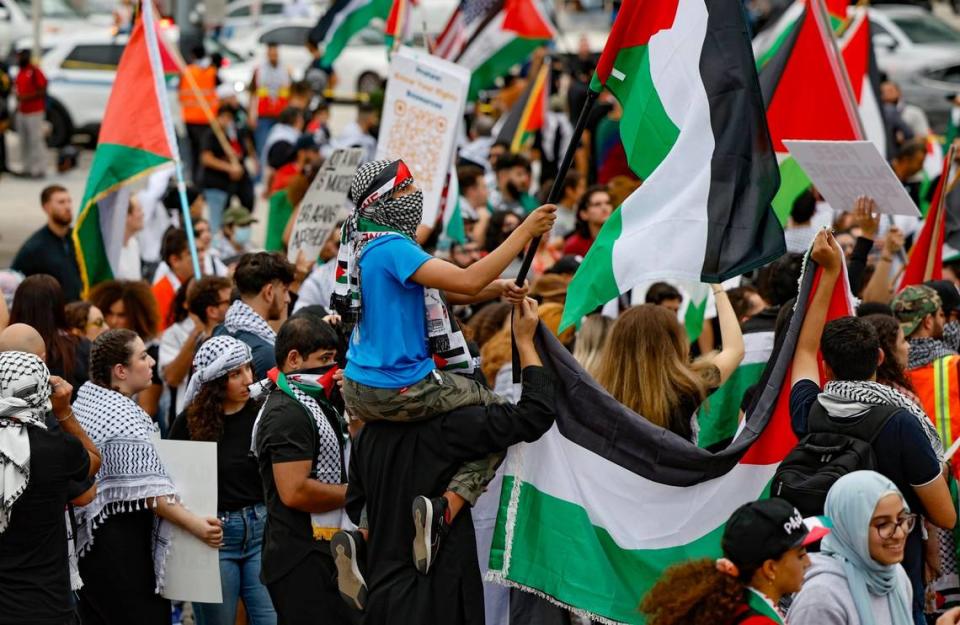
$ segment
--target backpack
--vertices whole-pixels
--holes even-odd
[[[875,470],[877,464],[872,444],[887,423],[901,408],[893,406],[873,406],[863,416],[843,421],[832,420],[818,401],[811,406],[808,418],[808,432],[780,464],[771,483],[771,496],[783,498],[795,506],[804,517],[822,515],[828,490],[840,477],[857,470]]]

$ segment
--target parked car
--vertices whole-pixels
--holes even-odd
[[[42,44],[46,45],[52,43],[51,39],[64,33],[72,33],[80,31],[93,32],[102,29],[103,25],[99,20],[88,21],[86,16],[75,9],[64,0],[42,0]],[[15,50],[15,42],[23,41],[22,45],[32,48],[32,40],[23,39],[28,35],[32,36],[33,28],[31,16],[31,0],[0,0],[0,58],[8,58]]]
[[[221,37],[229,39],[236,37],[246,37],[254,30],[260,27],[288,23],[292,19],[304,18],[316,21],[319,17],[320,11],[316,4],[306,2],[296,3],[280,0],[235,0],[227,4]],[[259,5],[258,13],[255,5]],[[291,11],[295,12],[292,16]]]

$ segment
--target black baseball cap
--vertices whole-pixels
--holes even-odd
[[[820,540],[829,533],[828,527],[817,517],[805,519],[795,507],[784,499],[771,498],[745,504],[736,510],[726,524],[721,543],[724,555],[738,566],[761,566],[766,560],[778,559],[788,550],[811,544]]]
[[[924,283],[924,285],[934,289],[940,297],[943,311],[947,314],[953,311],[960,311],[960,292],[952,281],[946,280],[931,280]]]

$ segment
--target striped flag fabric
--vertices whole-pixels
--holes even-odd
[[[121,252],[129,200],[128,184],[178,160],[179,154],[167,97],[161,48],[154,20],[152,2],[145,0],[134,28],[119,62],[116,75],[104,114],[98,141],[73,235],[84,291],[100,282],[113,278]]]
[[[765,264],[786,253],[782,228],[769,206],[780,182],[768,132],[750,44],[739,5],[722,0],[626,0],[622,5],[590,86],[595,92],[607,87],[624,107],[619,129],[629,167],[644,183],[619,206],[604,225],[570,285],[561,326],[566,327],[646,279],[672,279],[696,282],[719,282]]]
[[[930,195],[930,189],[943,173],[943,163],[944,153],[943,146],[937,136],[932,133],[926,137],[926,154],[921,171],[921,180],[918,194],[920,199],[919,206],[921,217],[925,218],[934,199]]]
[[[466,233],[461,209],[459,181],[454,158],[454,163],[452,163],[444,196],[444,201],[442,209],[442,237],[445,241],[463,245],[466,241]]]
[[[930,210],[916,241],[910,251],[909,256],[900,284],[900,289],[913,285],[921,284],[929,280],[940,280],[943,276],[943,251],[945,235],[947,207],[946,196],[949,192],[951,165],[956,151],[952,146],[942,162],[943,175],[941,175],[930,206]]]
[[[616,402],[576,362],[563,346],[541,327],[537,338],[544,364],[559,376],[556,424],[536,442],[511,447],[506,458],[498,518],[491,547],[489,579],[539,594],[587,618],[606,623],[643,623],[636,606],[668,566],[693,559],[719,557],[723,526],[737,506],[767,496],[770,481],[780,462],[796,444],[789,417],[789,370],[798,336],[820,272],[810,259],[802,276],[796,308],[781,345],[764,372],[760,392],[749,409],[741,434],[725,449],[714,454],[652,423]],[[837,281],[827,319],[848,315],[853,311],[846,277]]]
[[[880,85],[880,71],[878,67],[872,42],[872,30],[866,6],[858,6],[851,9],[852,13],[849,19],[845,22],[838,42],[857,107],[865,138],[876,145],[881,154],[887,154],[887,138],[886,125],[881,106]]]
[[[812,5],[823,0],[811,0],[804,7],[798,22],[759,73],[767,114],[767,121],[780,168],[781,186],[772,203],[780,223],[786,223],[796,198],[810,186],[810,180],[791,156],[783,141],[790,139],[819,140],[863,140],[859,125],[857,105],[849,95],[849,82],[842,57],[834,50],[832,30],[823,13]]]
[[[543,129],[547,114],[550,80],[548,59],[544,59],[543,63],[535,75],[530,77],[529,83],[521,96],[510,109],[496,139],[496,143],[505,143],[509,145],[511,153],[519,153],[532,140],[537,132]]]
[[[415,0],[394,0],[387,18],[385,29],[385,41],[389,55],[397,46],[404,44],[410,40],[412,31],[412,25],[410,17],[410,12],[411,4],[416,5]]]
[[[319,47],[323,52],[321,63],[330,68],[353,36],[366,27],[375,19],[387,20],[391,10],[392,0],[336,0],[328,8],[308,34],[308,39]]]
[[[497,79],[505,74],[515,65],[525,62],[534,50],[556,38],[556,30],[538,0],[462,0],[438,39],[433,54],[454,62],[470,70],[472,74],[468,95],[468,100],[475,100],[480,90],[492,87]]]

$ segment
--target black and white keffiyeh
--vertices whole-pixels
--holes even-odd
[[[51,408],[50,397],[49,371],[41,359],[34,354],[13,351],[0,353],[0,535],[8,526],[14,504],[26,489],[30,478],[30,445],[27,427],[35,427],[46,429],[45,416]]]
[[[319,449],[315,467],[316,479],[321,482],[331,484],[340,484],[346,481],[343,472],[343,464],[341,460],[341,450],[339,436],[330,423],[317,401],[299,388],[294,384],[289,384],[288,388],[296,399],[312,416],[317,426],[319,439]]]
[[[241,331],[245,331],[255,335],[272,345],[276,343],[276,333],[265,320],[248,305],[239,299],[232,303],[225,316],[224,325],[228,332],[235,334]]]
[[[400,236],[416,241],[416,230],[421,221],[423,209],[423,193],[419,191],[395,198],[397,192],[413,184],[413,176],[402,160],[392,161],[380,160],[366,163],[359,167],[347,197],[355,204],[355,210],[343,225],[338,255],[334,295],[331,299],[331,306],[349,323],[359,324],[362,312],[360,260],[367,244],[377,238],[391,236]],[[424,287],[427,335],[426,339],[439,368],[469,375],[474,371],[476,363],[470,354],[466,341],[438,289]]]
[[[917,338],[909,340],[908,369],[912,369],[925,366],[941,358],[952,355],[957,355],[956,351],[952,349],[942,340],[933,338]]]
[[[818,399],[822,406],[833,416],[842,416],[843,411],[834,409],[840,404],[858,404],[866,406],[893,406],[901,408],[913,415],[918,421],[939,460],[943,463],[945,452],[942,441],[933,424],[921,407],[897,389],[877,382],[863,381],[828,381]]]
[[[116,391],[87,382],[79,390],[73,409],[80,424],[101,453],[102,465],[96,477],[97,490],[95,499],[86,506],[77,509],[77,552],[81,559],[93,545],[95,528],[111,515],[154,507],[158,497],[176,498],[176,488],[162,463],[154,443],[159,437],[159,428],[135,401]],[[154,566],[158,593],[163,587],[166,558],[169,551],[170,524],[156,517],[153,538]]]
[[[184,406],[188,406],[202,385],[219,378],[236,369],[252,361],[251,349],[247,344],[231,336],[222,335],[213,337],[203,343],[197,352],[193,360],[193,372],[185,391]]]

